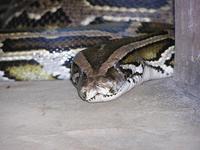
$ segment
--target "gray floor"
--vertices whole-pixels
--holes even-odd
[[[115,101],[105,103],[91,104],[81,101],[77,95],[75,90],[69,81],[41,82],[2,83],[0,83],[0,150],[200,150],[200,100],[184,93],[176,88],[171,79],[166,79],[162,80],[151,81],[135,88],[131,91]]]

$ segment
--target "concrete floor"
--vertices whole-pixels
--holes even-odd
[[[81,101],[77,95],[76,91],[69,81],[34,82],[6,83],[7,82],[0,83],[0,150],[200,150],[200,101],[199,99],[186,94],[182,91],[178,90],[171,79],[166,79],[162,80],[157,80],[148,82],[135,88],[131,91],[115,101],[105,103],[91,104]]]

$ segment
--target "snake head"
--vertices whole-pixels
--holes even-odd
[[[136,85],[147,80],[155,78],[159,78],[168,76],[166,71],[170,70],[166,62],[169,62],[173,53],[173,48],[174,41],[170,38],[168,34],[148,35],[131,38],[122,39],[95,46],[95,47],[84,50],[78,53],[75,57],[71,67],[71,79],[73,83],[77,89],[79,95],[84,101],[91,102],[101,102],[113,100],[128,91]],[[163,56],[161,60],[159,55]]]
[[[114,41],[99,45],[93,47],[82,51],[77,54],[74,59],[71,68],[71,80],[77,90],[79,95],[84,101],[91,102],[100,102],[109,101],[114,99],[118,97],[130,89],[130,84],[127,79],[127,74],[130,74],[130,70],[120,66],[121,64],[119,60],[126,55],[128,49],[122,45],[125,45],[131,41],[135,41],[132,39],[124,39],[123,41],[119,40]]]
[[[71,76],[71,80],[74,85],[77,89],[79,95],[82,100],[89,102],[103,102],[112,100],[118,97],[122,94],[124,93],[124,87],[125,79],[123,73],[115,66],[109,68],[105,74],[102,74],[102,72],[98,72],[101,70],[90,72],[89,70],[85,70],[85,68],[78,66],[74,61],[72,65]]]

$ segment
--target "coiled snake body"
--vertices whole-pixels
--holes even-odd
[[[156,0],[152,1],[146,0],[141,1],[131,0],[122,1],[94,0],[43,0],[39,1],[35,0],[30,1],[24,0],[10,8],[1,14],[0,52],[0,80],[43,80],[66,79],[70,78],[73,84],[77,89],[79,96],[84,100],[90,102],[97,102],[108,101],[114,99],[128,91],[136,85],[148,80],[159,78],[168,77],[173,74],[174,58],[174,42],[173,29],[173,25],[172,0]],[[13,3],[18,0],[10,2]]]

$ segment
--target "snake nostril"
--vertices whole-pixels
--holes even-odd
[[[113,94],[115,93],[115,91],[112,87],[110,90],[109,88],[109,92]]]
[[[86,98],[86,92],[81,92],[80,95],[80,96],[84,101]]]

